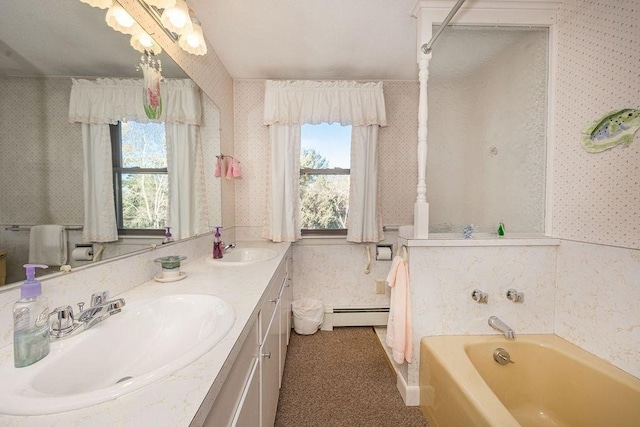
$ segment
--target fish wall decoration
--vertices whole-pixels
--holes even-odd
[[[587,152],[596,153],[610,149],[621,144],[626,148],[633,140],[635,134],[640,127],[640,110],[636,109],[622,109],[612,111],[606,114],[601,118],[591,123],[580,132],[584,135],[582,139],[582,146]]]

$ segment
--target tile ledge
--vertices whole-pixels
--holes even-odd
[[[494,235],[487,235],[477,234],[474,238],[468,239],[460,238],[459,234],[435,234],[430,234],[430,239],[420,239],[399,237],[400,243],[410,247],[448,247],[509,246],[556,246],[560,245],[560,239],[539,235],[513,235],[499,238]]]

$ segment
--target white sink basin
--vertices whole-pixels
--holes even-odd
[[[274,258],[278,255],[278,251],[267,248],[236,248],[230,250],[220,259],[213,259],[211,256],[207,257],[207,261],[212,264],[219,265],[237,266],[255,263],[269,260]]]
[[[3,348],[3,361],[0,371],[3,385],[0,389],[0,413],[15,415],[33,415],[54,413],[77,409],[100,403],[130,393],[165,377],[191,363],[214,347],[230,330],[235,320],[234,309],[220,298],[211,295],[181,294],[161,297],[126,305],[120,313],[112,316],[95,327],[68,339],[52,343],[50,354],[42,360],[26,368],[13,368],[12,346]]]

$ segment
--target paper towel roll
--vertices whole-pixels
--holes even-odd
[[[91,247],[77,247],[73,249],[72,254],[72,259],[78,261],[88,261],[93,260],[93,248]]]
[[[391,248],[389,247],[377,247],[376,254],[376,260],[390,260],[392,259],[392,255]]]

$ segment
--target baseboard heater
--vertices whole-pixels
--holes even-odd
[[[389,307],[367,307],[363,308],[355,307],[348,307],[346,308],[334,308],[325,310],[323,322],[321,328],[323,330],[331,330],[335,327],[348,326],[386,326],[388,321]]]

